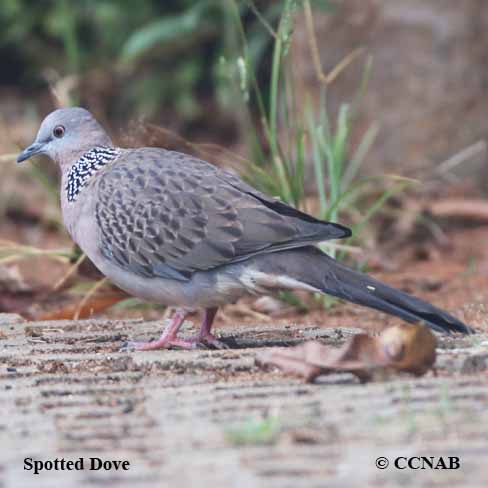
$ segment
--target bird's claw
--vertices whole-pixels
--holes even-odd
[[[172,339],[151,341],[147,342],[127,341],[119,350],[119,352],[147,351],[153,350],[170,349],[195,349],[196,345],[195,342],[177,338]]]
[[[175,337],[171,338],[167,338],[146,342],[126,341],[119,350],[119,352],[147,351],[151,350],[170,349],[202,349],[223,350],[237,347],[235,339],[231,338],[221,339],[211,334],[199,335],[189,339],[182,339]]]
[[[198,336],[194,339],[199,346],[203,346],[208,349],[223,350],[232,348],[237,346],[233,338],[227,338],[224,340],[213,335],[213,334],[209,334],[205,336]]]

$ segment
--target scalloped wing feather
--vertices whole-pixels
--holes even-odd
[[[350,232],[342,226],[319,221],[257,191],[232,174],[202,161],[183,154],[152,148],[123,150],[116,163],[103,171],[95,181],[97,188],[96,218],[100,231],[100,244],[103,255],[120,266],[142,276],[189,280],[193,273],[244,260],[256,254],[298,247],[323,240],[349,236]]]

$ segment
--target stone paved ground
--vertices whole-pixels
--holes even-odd
[[[0,315],[0,487],[116,487],[207,486],[218,487],[430,486],[488,486],[488,339],[486,335],[465,339],[443,339],[439,351],[439,374],[416,379],[405,377],[362,385],[348,375],[330,375],[312,386],[284,376],[279,371],[263,371],[254,365],[255,352],[270,345],[287,344],[318,336],[326,343],[340,343],[344,335],[330,329],[288,327],[284,328],[254,327],[233,332],[240,349],[221,351],[169,351],[141,353],[117,352],[124,339],[154,337],[161,324],[138,321],[24,322],[16,316]],[[36,476],[22,468],[25,457],[37,459],[96,457],[131,461],[129,472],[97,471],[44,472]],[[376,457],[418,456],[458,456],[462,466],[457,470],[379,470],[374,466]],[[268,429],[261,437],[256,432],[257,428]]]

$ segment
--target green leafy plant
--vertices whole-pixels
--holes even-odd
[[[15,84],[21,78],[23,88],[30,89],[69,78],[73,81],[68,102],[74,104],[92,100],[97,87],[110,87],[106,97],[99,97],[99,112],[114,116],[138,113],[148,116],[176,112],[180,119],[189,121],[206,115],[197,100],[203,96],[213,98],[217,67],[231,37],[227,32],[229,3],[218,0],[142,0],[135,2],[127,0],[94,0],[35,2],[28,0],[5,0],[0,11],[0,55],[12,67],[0,76],[3,82],[10,72],[15,73]],[[238,5],[239,13],[245,24],[255,57],[262,55],[267,41],[259,21],[250,14],[253,5],[247,0],[239,0]],[[278,18],[280,10],[280,2],[272,2],[264,13],[268,19]]]
[[[355,150],[351,149],[351,136],[354,131],[358,106],[366,89],[371,66],[371,59],[366,60],[363,77],[351,102],[341,104],[333,122],[327,104],[327,91],[329,82],[359,53],[354,53],[340,64],[332,76],[327,77],[320,71],[317,75],[322,84],[320,102],[313,104],[309,95],[300,98],[306,100],[305,109],[298,108],[297,93],[291,73],[290,47],[292,40],[295,14],[303,8],[310,22],[313,3],[308,0],[299,1],[285,0],[282,4],[282,12],[275,29],[258,10],[252,9],[272,43],[272,56],[269,65],[269,90],[263,89],[256,73],[256,61],[239,14],[238,3],[234,2],[234,21],[240,34],[239,45],[241,50],[234,57],[233,70],[229,70],[230,61],[225,62],[227,79],[231,78],[241,94],[242,111],[253,161],[249,166],[247,176],[251,183],[263,190],[298,208],[309,212],[321,219],[336,222],[346,214],[352,226],[356,241],[369,220],[379,212],[390,197],[412,184],[412,180],[396,177],[359,178],[359,173],[366,156],[378,133],[378,127],[374,123],[365,131]],[[342,259],[349,247],[327,242],[320,246],[332,255]],[[317,49],[313,29],[309,24],[312,48]],[[315,185],[307,185],[307,180],[312,177]],[[337,248],[343,248],[338,255]],[[258,116],[253,115],[257,108]],[[331,301],[323,298],[327,304]]]
[[[366,86],[372,60],[366,62],[363,79],[353,101],[340,106],[335,123],[331,123],[326,101],[327,85],[323,86],[318,110],[314,109],[309,98],[305,110],[296,109],[296,92],[290,72],[288,57],[293,27],[293,15],[308,0],[301,1],[285,0],[282,14],[277,30],[270,33],[273,39],[273,54],[270,66],[269,96],[267,102],[258,81],[247,41],[241,24],[242,53],[236,60],[235,78],[241,92],[247,117],[254,162],[247,176],[255,184],[264,190],[299,208],[307,208],[307,198],[305,177],[307,156],[311,154],[313,162],[313,174],[316,185],[314,196],[318,202],[318,208],[311,211],[322,219],[336,221],[341,211],[354,204],[364,193],[365,186],[378,184],[378,178],[358,180],[358,174],[367,153],[378,133],[378,127],[374,124],[365,132],[355,151],[351,154],[350,147],[357,109]],[[384,191],[366,211],[357,228],[366,223],[392,193],[391,188]],[[254,124],[252,100],[259,110],[259,122]],[[412,180],[394,178],[401,188]],[[239,24],[237,4],[235,21]]]

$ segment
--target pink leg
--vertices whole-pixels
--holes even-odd
[[[203,320],[200,327],[200,330],[197,337],[199,340],[212,339],[212,340],[217,338],[211,333],[211,329],[213,324],[214,319],[218,310],[216,307],[212,308],[205,309]]]
[[[195,341],[187,341],[183,339],[178,339],[177,334],[189,312],[182,310],[177,310],[171,318],[171,322],[167,325],[159,339],[155,341],[145,342],[128,342],[125,349],[134,349],[140,351],[167,349],[171,347],[175,347],[185,349],[192,349],[196,347]]]
[[[219,308],[215,307],[205,309],[204,316],[203,320],[201,324],[199,333],[194,340],[198,343],[201,344],[212,346],[217,349],[227,348],[228,346],[221,341],[214,335],[210,332],[213,324],[214,319]]]

